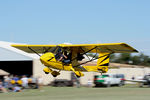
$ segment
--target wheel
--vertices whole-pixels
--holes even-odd
[[[143,83],[139,83],[139,87],[143,87],[144,84]]]
[[[95,87],[98,87],[97,83],[96,85],[95,83]]]
[[[57,75],[53,75],[53,77],[57,77]]]
[[[49,74],[49,72],[45,72],[45,74]]]
[[[118,85],[119,87],[124,85],[123,84],[121,81]]]
[[[76,75],[77,78],[80,78],[80,76]]]
[[[54,71],[51,73],[53,77],[58,77],[56,76],[60,75],[60,73],[56,71]]]
[[[109,81],[106,86],[106,87],[110,87],[111,86]]]
[[[100,87],[100,85],[99,84],[95,84],[95,87]]]

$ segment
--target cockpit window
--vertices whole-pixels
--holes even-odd
[[[56,46],[58,47],[54,47],[49,51],[51,52],[55,54],[56,54],[62,51],[61,48],[62,47]]]

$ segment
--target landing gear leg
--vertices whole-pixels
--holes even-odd
[[[75,74],[77,78],[81,78],[80,77],[85,75],[80,71],[75,71],[74,67],[73,69],[72,67],[71,69]]]
[[[102,71],[99,71],[101,75],[103,74]]]

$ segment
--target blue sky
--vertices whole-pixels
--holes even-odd
[[[123,42],[127,43],[135,48],[141,52],[150,55],[150,5],[150,0],[1,0],[0,3],[0,41],[5,41],[21,43],[34,44],[57,44],[66,42],[70,42],[74,44],[85,43],[108,43]]]

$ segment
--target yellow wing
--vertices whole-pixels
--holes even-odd
[[[33,50],[37,52],[38,53],[43,53],[50,50],[55,47],[57,46],[55,45],[22,45],[18,44],[15,44],[11,45],[11,46],[24,51],[30,53],[34,53]]]
[[[33,50],[36,51],[38,53],[42,53],[48,51],[53,48],[57,46],[59,46],[63,48],[67,49],[71,51],[76,51],[78,53],[86,53],[84,52],[91,53],[125,53],[138,52],[137,50],[128,45],[124,43],[104,43],[102,44],[68,44],[70,45],[66,44],[52,45],[18,45],[14,44],[16,45],[10,45],[12,46],[19,49],[29,53],[33,53],[32,49]]]
[[[76,50],[76,52],[81,53],[85,52],[94,53],[125,53],[138,52],[138,51],[125,43],[104,43],[102,44],[74,44],[70,45],[60,44],[59,46],[66,48],[70,48],[72,50]]]

